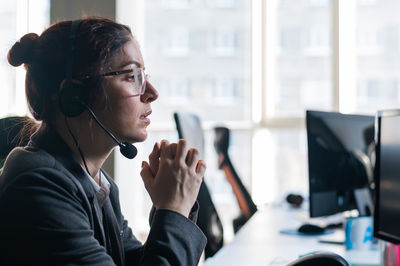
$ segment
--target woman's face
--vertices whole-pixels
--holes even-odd
[[[133,88],[135,87],[135,79],[132,73],[119,74],[121,75],[105,76],[105,84],[107,99],[104,107],[104,100],[97,101],[102,102],[94,106],[95,112],[98,116],[100,120],[120,141],[132,143],[144,141],[147,137],[147,127],[150,123],[149,115],[151,114],[151,103],[158,98],[158,91],[146,80],[146,89],[143,95],[137,94]],[[123,48],[112,59],[110,68],[105,72],[125,70],[140,68],[144,69],[144,62],[140,51],[135,41],[132,39],[123,46]]]

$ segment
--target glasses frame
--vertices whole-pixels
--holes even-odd
[[[103,77],[110,76],[116,76],[124,74],[132,73],[133,72],[134,79],[136,92],[138,95],[142,95],[145,93],[146,89],[146,84],[149,80],[150,76],[147,74],[143,68],[131,68],[129,69],[112,71],[101,74],[98,76],[105,76]],[[141,74],[143,78],[143,79],[140,85],[139,83],[139,74]],[[85,79],[87,78],[91,78],[94,76],[86,76]]]

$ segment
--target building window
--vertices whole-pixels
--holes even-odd
[[[330,4],[330,0],[307,0],[309,6],[314,7],[322,7],[326,6],[325,7],[329,5]]]
[[[174,78],[170,78],[164,82],[165,89],[163,95],[165,97],[164,101],[169,104],[174,105],[184,105],[191,101],[190,87],[190,83],[188,79],[186,78],[172,77]]]
[[[310,56],[326,56],[330,55],[331,51],[331,35],[330,31],[328,31],[326,27],[312,27],[306,31],[306,42],[305,53]]]
[[[210,100],[215,104],[222,105],[231,105],[238,101],[239,95],[238,90],[239,92],[239,82],[233,78],[215,78],[213,84],[214,82],[213,91],[213,96]]]
[[[240,3],[243,0],[207,0],[207,5],[212,8],[235,8],[239,7]]]
[[[233,29],[221,29],[213,31],[212,35],[211,50],[211,55],[224,57],[225,56],[236,56],[239,48],[239,40],[238,42],[239,35],[237,30]]]
[[[167,9],[185,9],[190,8],[192,7],[195,0],[162,0],[162,6]]]
[[[379,54],[381,50],[380,48],[382,39],[382,35],[380,34],[379,30],[373,27],[368,26],[368,27],[358,29],[357,34],[357,50],[359,55],[362,56],[372,56],[377,55]]]
[[[185,57],[189,55],[190,51],[190,34],[189,29],[172,29],[174,30],[170,30],[166,33],[165,42],[164,55],[172,57]]]
[[[380,0],[358,0],[357,2],[359,6],[372,6],[378,4]]]

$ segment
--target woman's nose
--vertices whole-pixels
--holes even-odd
[[[144,94],[141,95],[141,101],[143,102],[147,102],[149,103],[155,101],[158,97],[158,92],[149,81],[146,81],[146,88]]]

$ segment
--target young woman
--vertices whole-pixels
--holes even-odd
[[[26,71],[26,94],[29,108],[34,118],[41,122],[26,147],[13,149],[0,172],[0,265],[197,265],[206,242],[205,237],[195,224],[197,207],[196,199],[206,167],[197,150],[187,147],[186,142],[170,143],[165,140],[155,144],[148,161],[142,163],[141,177],[153,203],[149,236],[144,246],[138,241],[121,213],[117,187],[111,178],[100,169],[117,142],[125,156],[134,158],[136,151],[131,143],[144,141],[147,136],[147,127],[150,123],[151,103],[158,98],[158,93],[148,80],[141,52],[128,27],[103,18],[89,18],[77,21],[62,21],[51,26],[39,36],[32,33],[27,34],[9,50],[8,62],[15,67],[24,64]]]

